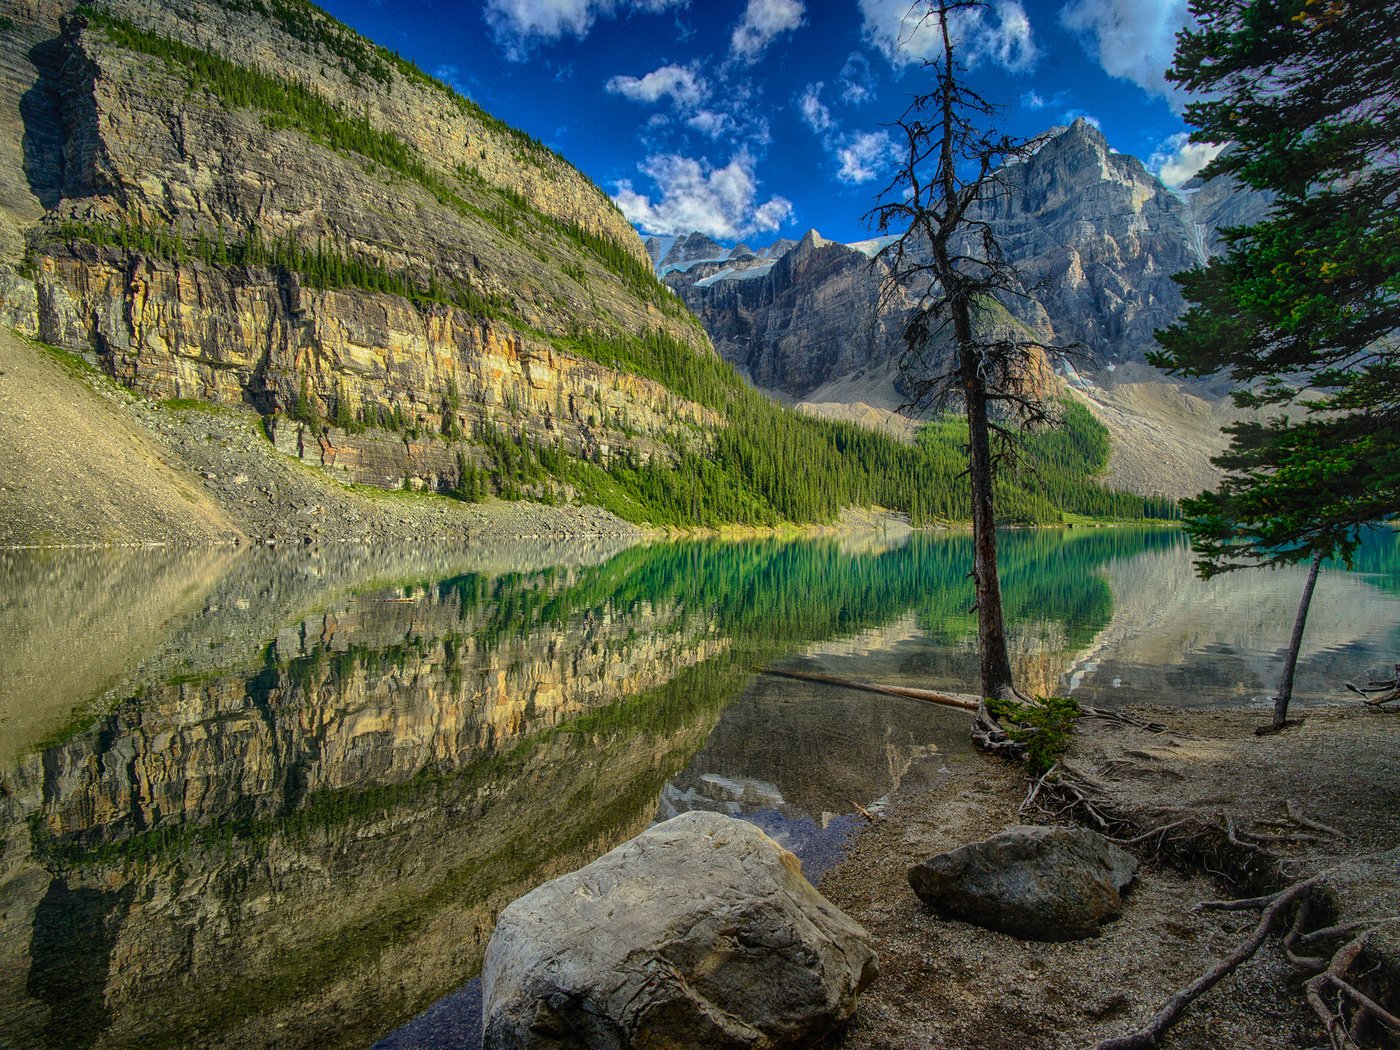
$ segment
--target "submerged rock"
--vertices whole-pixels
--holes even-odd
[[[986,840],[931,857],[908,871],[910,884],[919,897],[942,914],[1025,939],[1060,941],[1097,936],[1101,925],[1121,913],[1121,893],[1134,876],[1138,864],[1133,857],[1092,830],[1073,828],[1016,826]]]
[[[713,813],[691,811],[652,828],[585,867],[543,885],[504,909],[488,947],[483,969],[485,1049],[511,1048],[754,1047],[807,1046],[846,1020],[855,1009],[857,996],[878,974],[869,934],[819,894],[802,875],[798,860],[752,824]]]

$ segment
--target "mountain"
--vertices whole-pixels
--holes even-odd
[[[1180,192],[1165,187],[1138,159],[1112,151],[1098,130],[1081,119],[1067,128],[1055,129],[1035,154],[1005,173],[1007,192],[991,200],[980,214],[1024,276],[1025,298],[1008,303],[1016,323],[1048,342],[1081,344],[1088,359],[1053,363],[1069,387],[1078,388],[1111,426],[1132,417],[1133,409],[1099,404],[1119,387],[1160,380],[1143,363],[1156,329],[1172,322],[1184,307],[1172,274],[1196,265],[1219,247],[1218,229],[1258,221],[1268,198],[1223,181],[1189,184]],[[714,249],[712,258],[662,272],[663,278],[700,317],[719,352],[760,387],[786,398],[849,417],[848,405],[896,410],[909,394],[898,373],[904,322],[915,301],[909,293],[880,298],[886,268],[874,258],[888,237],[850,245],[829,241],[813,231],[777,258],[738,263]],[[1193,465],[1165,480],[1158,472],[1132,472],[1139,487],[1159,492],[1167,482],[1181,482],[1172,494],[1197,491],[1210,477],[1208,459],[1217,426],[1189,427],[1179,441],[1170,418],[1133,430],[1119,428],[1121,455],[1150,457],[1173,444]],[[1205,390],[1173,386],[1184,400],[1199,401],[1214,425],[1224,415]],[[1165,398],[1136,391],[1138,402],[1160,408]]]
[[[0,317],[22,333],[90,356],[106,374],[149,400],[191,400],[257,410],[278,446],[360,484],[448,491],[493,463],[486,453],[453,440],[460,435],[499,432],[598,463],[660,455],[709,413],[654,379],[596,360],[599,339],[648,337],[671,354],[711,356],[707,339],[681,305],[653,277],[641,242],[609,198],[562,158],[301,0],[114,0],[85,8],[36,0],[2,39],[4,89],[21,124],[0,164],[4,267],[0,280]]]
[[[679,274],[714,265],[754,278],[800,260],[805,247],[725,248],[700,235],[644,245],[609,198],[564,159],[302,0],[23,0],[0,37],[0,120],[10,132],[0,153],[0,320],[38,346],[0,329],[0,402],[25,406],[0,422],[0,470],[7,513],[0,520],[0,542],[182,542],[243,537],[305,540],[451,534],[464,520],[446,507],[383,503],[328,480],[457,496],[597,506],[635,523],[686,527],[833,520],[845,506],[877,503],[928,521],[966,518],[951,434],[915,449],[865,431],[802,418],[755,392],[716,352],[698,320],[652,270],[655,264]],[[1017,520],[1057,520],[1061,510],[1143,515],[1148,504],[1067,480],[1054,498],[1019,487],[1003,504]],[[601,517],[538,509],[512,519],[511,528],[612,528]]]

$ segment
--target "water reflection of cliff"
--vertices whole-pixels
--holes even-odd
[[[206,617],[174,626],[189,649],[169,641],[125,673],[137,686],[89,726],[24,757],[4,775],[5,851],[0,878],[0,1004],[5,1042],[17,1045],[362,1044],[472,973],[497,908],[551,872],[576,865],[645,826],[666,778],[704,741],[719,708],[743,680],[717,658],[728,647],[707,615],[681,610],[674,601],[615,598],[596,568],[460,574],[384,589],[357,573],[333,578],[303,568],[290,574],[281,611],[205,597]],[[205,594],[237,594],[247,581],[224,578]],[[215,658],[206,654],[215,637],[232,638]],[[287,624],[287,612],[323,605]]]
[[[113,617],[127,594],[154,580],[141,630],[114,660],[64,632],[92,561],[14,575],[37,582],[9,613],[28,638],[70,652],[76,690],[54,708],[63,716],[89,692],[108,692],[92,715],[20,754],[3,776],[6,846],[0,880],[0,1002],[8,1040],[18,1045],[363,1044],[472,975],[497,908],[551,874],[579,865],[640,829],[655,813],[664,785],[691,761],[755,667],[806,644],[876,627],[967,587],[955,537],[851,552],[832,541],[670,544],[571,558],[510,556],[485,567],[480,553],[326,551],[293,557],[258,551],[115,564],[96,603]],[[795,763],[774,774],[776,756],[812,749],[793,797],[807,806],[849,806],[848,794],[869,802],[922,745],[919,732],[883,722],[853,752],[816,747],[827,723],[849,715],[813,705],[805,721],[769,726],[771,746],[754,767],[791,784]],[[881,762],[857,787],[857,767]]]
[[[895,787],[925,754],[965,732],[958,714],[882,704],[863,696],[755,680],[753,670],[777,661],[862,678],[962,690],[976,679],[967,535],[952,534],[853,548],[831,540],[686,543],[583,551],[224,552],[4,565],[20,586],[3,613],[30,641],[26,675],[43,678],[42,647],[64,656],[69,693],[49,705],[60,717],[96,692],[106,699],[63,731],[29,722],[7,740],[0,790],[5,836],[0,885],[0,1042],[20,1046],[216,1045],[363,1046],[473,975],[498,908],[549,876],[580,865],[643,827],[664,806],[707,805],[777,813],[788,830],[823,826]],[[1022,680],[1045,692],[1075,655],[1100,643],[1125,614],[1162,605],[1154,573],[1183,572],[1185,551],[1174,534],[1080,531],[1003,535],[1004,592]],[[86,637],[127,602],[139,606],[115,658]],[[90,608],[72,596],[100,580]]]

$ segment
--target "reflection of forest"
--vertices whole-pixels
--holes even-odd
[[[778,660],[849,665],[851,675],[963,690],[976,674],[967,535],[916,535],[901,545],[846,548],[834,540],[681,543],[584,552],[225,552],[209,555],[6,562],[26,591],[5,617],[71,658],[58,712],[114,687],[110,704],[36,746],[33,726],[0,777],[6,836],[0,879],[0,1014],[15,1045],[365,1044],[472,975],[498,907],[548,876],[579,865],[645,826],[663,793],[725,802],[708,762],[814,820],[897,785],[911,758],[947,732],[948,712],[908,714],[853,696],[753,681],[752,670]],[[1004,591],[1019,673],[1036,690],[1116,620],[1117,564],[1186,564],[1180,534],[1121,530],[1003,533]],[[108,625],[124,641],[115,660],[86,635],[142,591],[150,583],[133,625]],[[867,632],[847,656],[829,642]],[[97,585],[90,604],[72,596]]]

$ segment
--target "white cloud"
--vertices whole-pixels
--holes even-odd
[[[709,109],[701,109],[687,119],[687,126],[700,132],[710,138],[715,139],[736,129],[736,123],[730,115]]]
[[[807,85],[799,100],[799,106],[803,119],[814,132],[821,134],[832,128],[834,121],[829,109],[819,98],[824,85],[823,81]]]
[[[887,131],[873,132],[857,132],[848,138],[835,152],[840,165],[836,178],[849,184],[861,184],[879,177],[893,158],[894,144]]]
[[[1033,110],[1038,110],[1044,108],[1046,104],[1046,100],[1037,91],[1031,90],[1023,94],[1020,100],[1022,107]]]
[[[665,65],[639,78],[631,76],[620,75],[611,77],[605,84],[606,91],[637,102],[654,103],[668,96],[678,105],[687,108],[697,107],[710,94],[707,82],[692,69],[675,65]]]
[[[733,31],[731,38],[731,55],[750,63],[755,62],[770,43],[782,33],[796,30],[802,23],[806,8],[801,0],[749,0],[743,18]]]
[[[629,179],[618,182],[614,199],[628,220],[653,234],[678,234],[697,230],[719,240],[733,240],[757,233],[777,231],[792,215],[792,203],[779,195],[759,203],[753,156],[743,149],[725,166],[717,169],[705,161],[674,154],[649,156],[640,170],[659,187],[659,201],[635,191]]]
[[[1147,167],[1158,175],[1164,184],[1174,188],[1180,186],[1194,176],[1223,150],[1224,144],[1191,143],[1187,133],[1181,132],[1171,136],[1159,145],[1148,161]]]
[[[966,68],[973,69],[986,60],[1013,72],[1027,71],[1034,66],[1039,56],[1029,20],[1019,0],[990,0],[989,7],[961,9],[950,18],[949,25],[958,58]],[[895,65],[916,64],[939,55],[942,49],[941,27],[937,17],[921,4],[911,9],[910,0],[859,0],[866,37]]]
[[[1102,132],[1102,124],[1098,117],[1087,111],[1075,107],[1064,111],[1061,118],[1062,123],[1068,125],[1079,119],[1083,119],[1087,123]]]
[[[687,0],[485,0],[484,18],[509,59],[520,61],[526,60],[533,44],[554,42],[567,34],[582,39],[586,36],[598,17],[631,12],[657,13],[682,4]]]
[[[1179,112],[1184,106],[1186,95],[1179,87],[1167,83],[1163,75],[1172,62],[1176,33],[1189,22],[1188,0],[1071,0],[1060,12],[1060,21],[1065,27],[1079,34],[1086,48],[1109,75],[1137,84],[1150,94],[1163,96]]]
[[[852,52],[848,57],[840,73],[840,79],[842,87],[842,100],[848,103],[858,105],[874,98],[876,86],[870,67],[869,60],[860,52]]]

